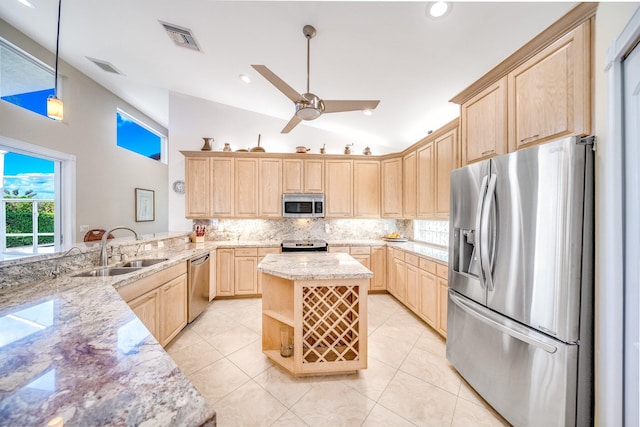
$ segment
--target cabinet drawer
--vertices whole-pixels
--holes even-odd
[[[436,264],[436,275],[439,277],[446,279],[448,279],[448,265]]]
[[[419,265],[420,269],[421,269],[435,275],[436,273],[436,263],[432,261],[428,260],[424,258],[420,258],[419,261]]]
[[[405,258],[405,252],[399,249],[395,248],[394,247],[393,254],[394,258],[401,259],[399,260],[404,260]]]
[[[333,253],[349,253],[349,247],[347,246],[331,246],[328,248],[328,252]]]
[[[408,264],[418,267],[419,265],[419,257],[413,254],[407,253],[405,255],[405,262]]]
[[[258,256],[264,256],[268,254],[276,254],[280,253],[280,248],[278,247],[261,247],[263,248],[258,248]]]
[[[350,254],[355,255],[369,255],[370,253],[370,247],[366,246],[357,246],[355,247],[351,247],[350,250]]]
[[[234,251],[234,255],[237,257],[256,257],[258,253],[258,248],[253,247],[255,248],[236,248]]]

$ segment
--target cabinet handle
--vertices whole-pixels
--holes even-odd
[[[495,150],[493,149],[489,150],[488,150],[481,153],[481,155],[484,155],[482,156],[492,153],[494,153]]]
[[[521,139],[520,142],[523,143],[523,142],[535,139],[539,137],[539,134],[538,134],[525,138]]]

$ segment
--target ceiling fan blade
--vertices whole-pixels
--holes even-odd
[[[301,119],[294,115],[281,132],[282,133],[288,133],[297,125],[301,122]]]
[[[369,109],[372,110],[376,108],[380,101],[379,100],[363,101],[337,100],[323,100],[324,106],[324,113],[342,112],[351,111],[365,110]]]
[[[294,102],[301,101],[302,97],[297,91],[292,88],[285,82],[276,75],[264,65],[250,65],[264,77],[287,97]]]

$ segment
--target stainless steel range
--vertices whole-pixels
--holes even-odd
[[[323,240],[284,240],[281,244],[282,252],[326,252],[328,247],[328,243]]]

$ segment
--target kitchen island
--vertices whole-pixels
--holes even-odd
[[[258,266],[258,270],[262,277],[263,314],[262,319],[262,349],[266,356],[295,375],[337,374],[367,368],[367,305],[368,279],[373,278],[373,273],[348,254],[319,252],[291,252],[279,254],[268,254]],[[287,342],[287,336],[292,337],[292,342]]]

